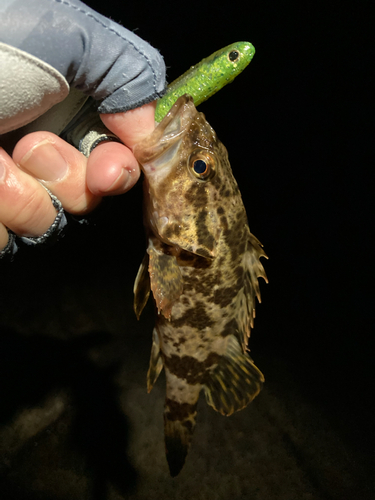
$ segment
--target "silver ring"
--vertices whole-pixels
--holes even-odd
[[[5,257],[9,257],[11,260],[17,251],[18,247],[15,240],[16,236],[13,232],[9,231],[8,232],[8,242],[6,246],[0,251],[0,260],[4,258]]]
[[[107,141],[117,142],[121,143],[120,139],[116,135],[112,134],[105,128],[101,128],[96,127],[96,128],[91,130],[80,140],[78,149],[82,153],[88,158],[91,153],[101,142]]]
[[[54,194],[47,188],[42,184],[41,184],[50,196],[53,205],[57,212],[56,218],[48,229],[43,235],[35,237],[18,237],[22,242],[27,245],[34,245],[43,244],[47,242],[56,241],[57,237],[60,236],[63,229],[67,224],[67,220],[62,204]]]
[[[42,184],[41,184],[50,196],[52,203],[57,213],[56,217],[51,225],[45,233],[36,237],[20,237],[10,230],[8,230],[9,239],[5,248],[0,251],[0,259],[6,256],[12,258],[18,249],[17,240],[21,241],[24,245],[33,246],[47,243],[51,243],[57,240],[59,236],[61,236],[63,230],[67,224],[67,219],[61,202],[53,193]]]

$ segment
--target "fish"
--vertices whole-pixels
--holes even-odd
[[[260,242],[250,231],[245,208],[228,159],[227,151],[202,113],[198,112],[190,95],[185,94],[177,99],[167,114],[151,134],[135,146],[133,152],[143,170],[144,222],[148,247],[134,283],[134,309],[138,319],[151,294],[157,310],[146,389],[150,392],[163,368],[166,376],[166,396],[164,414],[164,428],[166,455],[171,477],[178,475],[184,464],[191,442],[196,420],[198,398],[203,389],[208,404],[223,415],[229,415],[247,406],[259,393],[265,378],[249,356],[248,341],[254,323],[256,299],[261,300],[258,278],[268,280],[260,258],[267,257]]]

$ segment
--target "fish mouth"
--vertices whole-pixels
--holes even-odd
[[[197,114],[193,99],[190,95],[186,94],[179,97],[168,113],[158,125],[152,133],[134,147],[133,153],[137,160],[141,165],[145,173],[148,174],[169,164],[178,151],[178,147],[182,139],[187,132],[192,121]]]

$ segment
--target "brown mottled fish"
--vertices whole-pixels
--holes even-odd
[[[261,390],[265,378],[247,353],[247,345],[255,314],[255,296],[260,301],[258,277],[267,278],[259,258],[265,254],[260,243],[250,232],[243,202],[229,163],[226,149],[202,114],[197,111],[190,96],[184,95],[178,99],[153,133],[135,147],[134,152],[144,171],[144,218],[148,241],[148,249],[137,275],[134,287],[135,298],[134,305],[137,318],[142,313],[151,289],[158,311],[147,381],[149,392],[164,366],[166,375],[166,397],[164,417],[166,453],[171,475],[176,476],[184,465],[195,424],[199,394],[203,388],[207,402],[222,415],[229,415],[245,407]]]

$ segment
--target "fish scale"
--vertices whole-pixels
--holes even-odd
[[[203,388],[208,404],[225,416],[245,407],[261,390],[264,378],[248,354],[247,345],[255,314],[255,299],[260,300],[258,277],[267,278],[259,257],[266,257],[260,243],[250,232],[240,192],[231,170],[226,149],[202,114],[196,110],[192,97],[183,94],[176,102],[154,132],[135,147],[134,153],[144,172],[144,220],[148,242],[147,254],[141,265],[134,286],[134,305],[138,318],[151,291],[158,311],[156,321],[147,384],[149,392],[164,366],[166,376],[166,399],[164,415],[166,454],[171,476],[177,475],[183,467],[195,426],[198,398]]]

